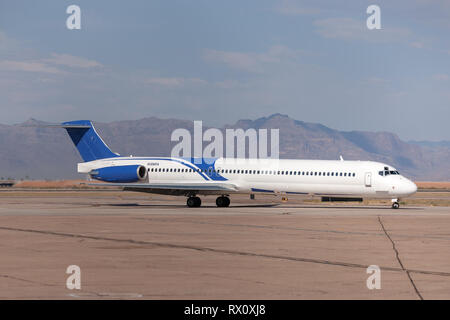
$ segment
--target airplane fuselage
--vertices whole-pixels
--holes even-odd
[[[398,173],[396,169],[382,163],[370,161],[298,160],[254,159],[236,159],[232,158],[204,159],[191,159],[160,157],[118,157],[114,158],[97,160],[78,164],[78,173],[90,173],[99,168],[107,167],[139,165],[146,168],[147,173],[142,183],[183,183],[192,182],[208,184],[217,182],[233,184],[236,188],[232,191],[196,190],[195,194],[263,193],[284,194],[298,194],[324,196],[347,197],[396,198],[408,196],[416,192],[417,188],[413,182]],[[171,191],[153,190],[157,193],[175,194]]]

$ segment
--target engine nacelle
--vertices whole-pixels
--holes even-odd
[[[99,168],[94,170],[90,172],[91,178],[107,182],[122,183],[126,183],[137,182],[143,180],[147,177],[147,170],[144,166],[138,165],[126,165],[122,166],[115,166]]]

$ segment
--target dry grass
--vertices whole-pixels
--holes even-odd
[[[450,190],[450,182],[415,182],[419,189],[443,189]]]
[[[21,181],[17,182],[14,186],[15,188],[19,188],[42,189],[84,189],[89,187],[80,183],[85,183],[88,181],[82,180],[56,180],[54,181],[36,180],[33,181]]]

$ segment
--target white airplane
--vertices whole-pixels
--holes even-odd
[[[198,207],[202,204],[199,195],[218,195],[216,202],[218,207],[229,207],[231,194],[245,194],[310,195],[326,197],[351,198],[359,197],[380,198],[391,198],[393,209],[399,208],[399,198],[413,195],[417,190],[417,186],[411,181],[403,176],[394,168],[386,164],[372,161],[312,160],[239,159],[231,158],[203,159],[195,158],[151,157],[124,157],[112,152],[97,133],[90,120],[66,122],[50,126],[65,128],[84,161],[78,164],[78,173],[89,174],[91,178],[109,183],[104,185],[121,187],[125,190],[172,195],[186,196],[188,207]]]

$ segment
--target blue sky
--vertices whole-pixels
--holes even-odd
[[[252,119],[279,112],[300,120],[321,123],[340,130],[392,131],[407,140],[450,140],[450,0],[367,1],[363,0],[267,1],[82,1],[12,1],[0,0],[0,123],[10,124],[23,122],[31,117],[48,121],[91,119],[98,121],[128,120],[152,116],[202,120],[208,125],[220,126],[244,118]],[[381,7],[381,30],[368,30],[366,26],[366,7],[375,3]],[[67,30],[65,23],[67,18],[66,9],[71,3],[81,7],[81,30]]]

